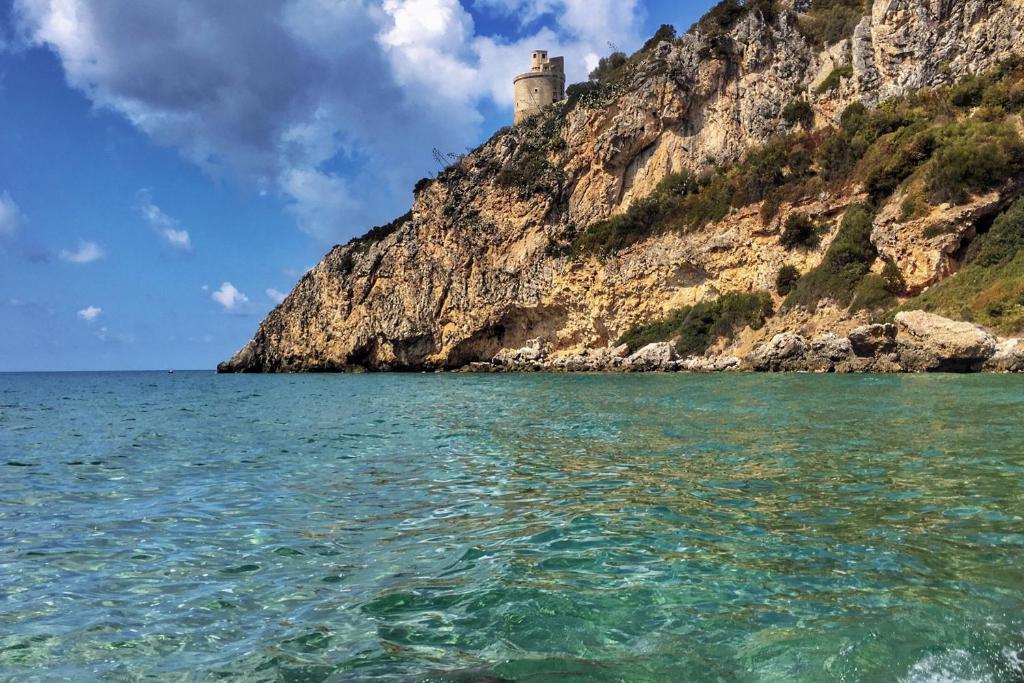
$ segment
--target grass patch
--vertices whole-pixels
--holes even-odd
[[[923,310],[954,319],[967,321],[986,326],[1004,335],[1015,335],[1024,333],[1024,250],[1018,250],[1010,260],[987,267],[976,264],[969,265],[953,276],[931,287],[927,291],[903,304],[898,310]]]
[[[821,95],[830,92],[839,88],[843,80],[853,77],[853,67],[848,65],[846,66],[836,67],[815,89],[815,94]]]
[[[676,339],[676,351],[682,355],[695,355],[703,353],[718,339],[724,337],[730,338],[738,331],[748,326],[758,330],[773,313],[771,296],[764,292],[752,293],[727,293],[714,300],[678,309],[661,321],[634,327],[623,335],[616,343],[628,345],[631,352],[651,343]]]
[[[966,259],[968,263],[984,267],[992,266],[1004,263],[1015,257],[1024,247],[1024,197],[1016,201],[1010,208],[997,217],[989,231],[975,239],[967,252]]]

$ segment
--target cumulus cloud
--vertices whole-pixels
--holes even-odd
[[[18,232],[23,223],[23,216],[18,206],[6,191],[0,193],[0,238],[13,236]]]
[[[71,263],[82,264],[86,264],[96,261],[105,257],[105,252],[97,243],[89,241],[80,241],[77,250],[60,250],[59,257],[63,260]]]
[[[229,282],[224,282],[219,289],[215,291],[211,294],[211,298],[218,303],[227,311],[236,311],[249,301],[248,297]]]
[[[626,49],[636,42],[637,0],[476,0],[478,10],[558,20],[554,29],[543,28],[516,41],[478,34],[472,17],[457,0],[180,0],[164,3],[143,3],[130,0],[14,0],[14,17],[26,42],[51,48],[62,63],[68,83],[100,107],[116,111],[159,144],[170,146],[212,175],[232,177],[283,197],[300,228],[321,241],[338,240],[390,219],[408,207],[411,184],[432,168],[431,147],[459,152],[482,136],[482,109],[491,101],[507,108],[511,103],[511,77],[527,68],[529,49],[541,46],[566,57],[570,80],[585,78],[587,66],[613,42]],[[187,232],[170,225],[160,230],[169,244],[181,249],[189,244]]]
[[[267,295],[274,303],[279,304],[283,302],[287,295],[284,293],[274,288],[267,288],[265,291]]]
[[[102,312],[102,308],[91,305],[78,311],[77,315],[80,319],[88,322],[92,322],[96,320]]]
[[[169,246],[180,251],[191,251],[192,245],[188,231],[180,228],[178,221],[168,215],[154,203],[151,192],[144,189],[137,193],[136,208],[150,228],[160,235]]]

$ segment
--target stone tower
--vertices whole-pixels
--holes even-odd
[[[564,57],[549,58],[546,50],[533,50],[532,55],[531,71],[519,75],[514,80],[515,108],[514,123],[518,124],[523,120],[539,111],[544,107],[565,98]]]

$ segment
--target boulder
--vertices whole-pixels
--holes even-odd
[[[996,372],[1024,372],[1024,346],[1019,339],[1014,338],[999,341],[994,354],[985,362],[984,369]]]
[[[849,333],[848,338],[854,352],[858,357],[869,358],[885,353],[893,353],[897,347],[896,339],[897,329],[894,324],[873,324],[856,328]]]
[[[653,371],[660,370],[665,371],[675,369],[675,363],[677,356],[674,345],[669,342],[657,342],[646,345],[627,358],[628,368],[633,371]]]
[[[909,371],[965,372],[978,371],[996,353],[996,341],[994,337],[978,327],[969,323],[955,321],[933,314],[918,310],[898,313],[895,319],[901,364]]]
[[[529,339],[524,347],[516,349],[503,349],[494,356],[491,362],[496,365],[513,367],[538,363],[547,357],[550,346],[543,338]]]
[[[802,366],[807,348],[807,342],[803,336],[793,333],[782,333],[774,336],[771,341],[761,345],[750,354],[747,359],[752,368],[757,371],[774,371],[798,369],[803,369]]]
[[[809,346],[808,355],[813,358],[834,363],[849,359],[853,354],[852,344],[849,339],[832,333],[827,333],[814,337],[811,341]]]

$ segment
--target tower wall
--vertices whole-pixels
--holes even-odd
[[[564,99],[565,83],[564,60],[561,56],[548,60],[546,51],[535,50],[532,54],[531,71],[517,76],[514,80],[514,94],[515,100],[514,123],[517,124],[555,102]]]

